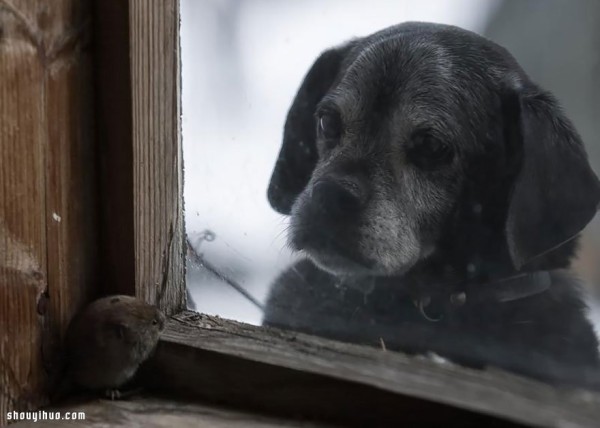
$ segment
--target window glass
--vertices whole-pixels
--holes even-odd
[[[451,1],[357,1],[181,0],[182,82],[186,228],[189,245],[187,271],[188,303],[194,310],[259,325],[263,323],[368,345],[447,359],[473,367],[492,365],[545,380],[600,386],[597,370],[600,229],[594,217],[600,198],[600,187],[594,171],[600,171],[599,85],[594,81],[600,60],[597,42],[600,5],[593,2],[457,0]],[[391,27],[407,21],[422,22]]]

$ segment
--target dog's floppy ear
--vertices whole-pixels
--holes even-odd
[[[268,198],[271,205],[278,213],[289,214],[293,203],[309,181],[317,161],[316,136],[316,128],[314,115],[316,106],[333,84],[340,70],[344,58],[356,41],[352,41],[340,47],[328,50],[321,54],[309,70],[289,110],[284,129],[283,143],[273,172],[268,190]]]
[[[600,199],[600,184],[589,164],[581,139],[552,96],[536,89],[519,92],[513,99],[510,115],[518,122],[513,137],[521,141],[516,143],[522,159],[509,202],[506,230],[509,251],[514,265],[519,269],[529,261],[554,249],[575,237],[595,215]]]

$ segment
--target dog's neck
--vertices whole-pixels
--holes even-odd
[[[435,255],[406,274],[400,280],[422,315],[429,321],[437,321],[441,314],[463,307],[467,302],[471,305],[485,302],[502,304],[535,296],[543,293],[551,287],[552,283],[551,271],[568,268],[577,246],[577,239],[538,259],[518,270],[514,266],[505,246],[497,245],[494,249],[489,246],[480,252],[471,249],[462,253],[455,250],[451,257],[447,252]],[[489,242],[503,242],[497,239]]]
[[[472,280],[441,284],[430,284],[429,286],[410,289],[409,291],[415,305],[426,319],[430,321],[437,321],[446,312],[458,309],[468,303],[470,306],[487,303],[502,304],[536,296],[547,291],[552,285],[551,273],[547,270],[521,273],[502,278],[497,278],[483,282]]]
[[[459,247],[441,246],[426,259],[416,265],[406,273],[400,276],[346,277],[341,280],[344,286],[356,289],[368,295],[376,288],[391,288],[412,301],[426,321],[439,321],[451,312],[488,304],[506,304],[541,295],[552,287],[552,271],[568,268],[575,251],[577,240],[569,242],[518,270],[514,266],[503,238],[501,230],[489,241],[469,241],[483,246],[465,246]],[[461,242],[457,237],[453,242]]]
[[[377,289],[392,289],[413,303],[426,321],[441,321],[449,312],[459,311],[466,307],[472,308],[481,304],[503,304],[537,296],[547,291],[552,286],[552,275],[550,270],[538,270],[523,272],[506,272],[502,274],[495,271],[495,275],[475,276],[462,276],[458,275],[450,269],[441,274],[435,269],[428,270],[423,266],[402,276],[394,277],[375,276],[371,277],[356,277],[352,276],[340,277],[340,284],[347,288],[355,289],[365,294],[365,298]]]
[[[482,304],[503,304],[537,296],[546,292],[552,285],[552,271],[542,270],[512,273],[501,276],[472,277],[460,277],[447,272],[443,275],[435,275],[433,271],[426,272],[422,267],[417,274],[414,270],[401,277],[344,277],[341,284],[345,287],[359,290],[367,296],[377,288],[392,288],[412,301],[425,320],[432,321],[439,321],[451,312],[460,310],[464,307],[473,307]]]
[[[514,300],[536,294],[548,288],[548,271],[560,269],[568,269],[577,249],[578,239],[576,238],[529,262],[517,269],[509,251],[506,235],[506,224],[510,187],[506,183],[512,182],[510,168],[505,171],[483,175],[477,180],[470,181],[471,185],[465,188],[461,206],[457,205],[453,216],[448,217],[448,224],[442,229],[448,232],[438,238],[435,251],[426,259],[414,266],[401,280],[411,290],[419,296],[425,296],[438,294],[469,293],[478,299],[490,299],[500,301]],[[498,174],[508,175],[501,180]]]

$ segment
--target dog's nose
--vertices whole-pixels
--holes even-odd
[[[359,209],[363,202],[363,196],[364,192],[359,184],[355,181],[348,179],[331,179],[327,178],[318,180],[313,186],[312,193],[312,200],[314,207],[326,215],[335,216],[346,215]]]

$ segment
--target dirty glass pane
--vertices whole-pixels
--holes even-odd
[[[188,304],[194,310],[259,325],[264,324],[480,367],[492,365],[544,380],[598,387],[598,322],[600,227],[594,217],[600,198],[600,187],[594,171],[600,171],[600,87],[598,83],[600,3],[548,1],[355,1],[181,0],[181,16],[186,229],[189,247],[187,270]],[[390,27],[408,21],[422,22]]]

